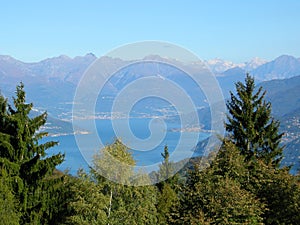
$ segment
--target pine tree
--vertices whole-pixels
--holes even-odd
[[[160,165],[159,172],[158,177],[159,175],[159,180],[166,180],[170,178],[174,175],[174,165],[173,163],[169,161],[170,156],[167,144],[164,148],[164,152],[160,154],[163,158],[162,164]]]
[[[279,126],[279,121],[275,120],[271,115],[271,103],[264,100],[266,92],[265,90],[264,93],[261,86],[256,92],[254,78],[247,74],[245,80],[245,85],[241,82],[236,83],[237,96],[230,92],[231,98],[227,103],[227,107],[229,112],[227,116],[228,121],[226,124],[226,129],[229,133],[233,143],[238,147],[248,160],[255,158],[262,159],[267,164],[271,164],[276,167],[278,166],[282,158],[282,153],[283,149],[280,145],[281,138],[283,134],[278,132]]]
[[[58,143],[51,141],[42,144],[38,142],[48,133],[44,132],[39,132],[40,128],[46,123],[47,113],[44,113],[35,117],[30,116],[33,107],[32,103],[26,103],[24,87],[22,82],[17,88],[13,106],[9,105],[4,97],[0,97],[0,167],[8,172],[10,178],[13,191],[20,204],[19,208],[22,214],[21,223],[36,223],[46,216],[46,212],[50,210],[47,205],[46,193],[48,185],[47,177],[51,176],[56,166],[62,162],[64,157],[62,154],[53,155],[48,157],[45,151]]]

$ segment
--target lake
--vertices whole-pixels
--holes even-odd
[[[131,150],[133,156],[138,166],[157,165],[162,161],[161,153],[163,152],[165,144],[167,145],[170,153],[170,159],[173,161],[179,161],[192,156],[197,156],[197,154],[192,151],[195,144],[190,143],[196,143],[208,137],[209,133],[187,132],[180,132],[180,125],[178,122],[170,121],[165,121],[165,136],[158,143],[156,139],[151,141],[151,136],[155,136],[156,130],[162,129],[160,122],[155,122],[150,118],[134,118],[129,120],[129,125],[132,132],[138,140],[144,140],[145,146],[153,145],[153,148],[144,150],[142,149],[135,149]],[[68,135],[52,137],[46,137],[43,141],[51,141],[49,140],[59,141],[59,145],[54,147],[48,151],[50,155],[58,152],[65,153],[65,161],[57,167],[62,170],[69,170],[70,174],[75,174],[80,167],[88,171],[89,169],[89,163],[91,166],[93,155],[96,154],[100,149],[102,144],[99,144],[99,139],[105,145],[112,143],[116,137],[116,135],[112,125],[112,120],[106,119],[97,119],[95,123],[97,134],[93,133],[77,135],[77,139],[80,139],[81,144],[79,148],[74,135]],[[126,138],[127,134],[121,130],[121,135],[118,136],[121,140],[126,139],[129,147],[135,139]],[[81,126],[88,130],[88,127],[84,127],[85,121],[81,121]],[[152,134],[149,128],[149,124],[151,121]],[[120,119],[119,123],[125,122]]]

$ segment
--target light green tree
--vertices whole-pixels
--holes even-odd
[[[193,170],[190,170],[187,181],[182,187],[182,193],[179,206],[173,215],[174,224],[262,224],[263,220],[264,204],[259,201],[253,193],[243,188],[240,182],[244,180],[247,175],[246,167],[244,160],[244,156],[240,155],[240,151],[232,144],[226,144],[218,153],[215,160],[211,166],[203,170],[200,170],[200,165],[195,164]]]
[[[92,174],[98,185],[102,186],[102,193],[106,196],[107,200],[106,204],[107,206],[106,212],[109,225],[120,224],[136,225],[143,224],[157,224],[156,199],[156,187],[152,186],[134,186],[143,183],[151,183],[147,174],[135,173],[134,168],[135,162],[128,148],[117,138],[114,143],[105,147],[97,154],[94,157]]]
[[[283,169],[274,168],[260,161],[253,163],[249,170],[250,178],[248,182],[244,185],[246,189],[250,190],[264,205],[265,203],[266,209],[263,214],[264,220],[264,224],[300,224],[300,204],[299,206],[300,198],[300,191],[299,178],[290,174],[288,168],[281,168]]]
[[[100,152],[94,155],[93,165],[93,169],[95,173],[100,175],[112,181],[123,184],[130,184],[131,180],[130,180],[134,175],[134,167],[136,163],[131,153],[127,147],[118,138],[110,145],[108,145],[101,149]]]

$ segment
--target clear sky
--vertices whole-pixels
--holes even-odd
[[[300,58],[300,0],[208,0],[204,1],[198,0],[173,1],[161,0],[116,0],[96,1],[70,0],[34,1],[0,0],[0,55],[9,55],[26,62],[33,62],[63,54],[73,57],[91,52],[99,56],[116,47],[128,43],[146,40],[158,40],[170,42],[185,47],[198,55],[201,59],[221,58],[237,62],[243,62],[255,57],[259,57],[269,60],[283,54],[289,54]]]

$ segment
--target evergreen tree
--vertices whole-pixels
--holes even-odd
[[[20,218],[20,214],[17,209],[17,202],[12,192],[11,187],[8,182],[9,179],[6,175],[6,171],[1,170],[0,183],[0,218],[1,224],[6,225],[18,225],[19,223]]]
[[[90,176],[81,170],[79,170],[76,177],[66,177],[66,187],[64,187],[68,189],[69,194],[66,199],[66,205],[67,211],[63,222],[64,224],[93,225],[106,225],[108,221],[107,214],[108,201],[108,197],[103,195],[101,186],[97,185]]]
[[[172,176],[173,172],[174,172],[172,166],[172,165],[169,161],[169,156],[170,158],[169,154],[168,147],[167,144],[164,148],[164,153],[161,153],[162,157],[163,157],[163,161],[160,167],[160,169],[159,174],[160,172],[161,179],[166,180]]]
[[[159,169],[157,173],[156,171],[155,177],[156,175],[156,182],[161,181],[157,186],[159,187],[159,184],[166,183],[170,184],[173,187],[171,188],[175,188],[176,185],[179,181],[180,177],[178,173],[175,172],[177,171],[183,167],[187,163],[187,159],[181,161],[176,163],[170,161],[170,155],[169,150],[167,145],[165,145],[164,150],[164,151],[161,155],[163,159],[162,163],[159,165]]]
[[[38,223],[42,218],[46,219],[47,212],[52,211],[51,206],[47,205],[48,201],[46,192],[49,187],[47,177],[51,176],[56,166],[62,162],[64,157],[61,153],[47,157],[46,150],[56,145],[56,142],[39,143],[42,137],[46,136],[47,132],[39,132],[39,129],[45,124],[47,116],[46,112],[33,118],[30,114],[33,107],[32,103],[26,103],[24,87],[22,82],[17,88],[13,106],[9,105],[3,97],[0,98],[0,167],[7,171],[13,192],[19,203],[19,209],[22,215],[21,220],[21,224],[32,223]],[[49,212],[48,216],[53,214]]]
[[[174,208],[178,206],[179,200],[176,191],[170,184],[166,182],[162,182],[160,185],[160,189],[159,190],[157,204],[158,220],[158,224],[169,224],[172,220],[172,215]]]
[[[170,221],[171,216],[171,212],[173,208],[177,206],[178,202],[178,197],[176,192],[178,180],[178,175],[173,173],[175,172],[174,163],[169,161],[170,154],[168,148],[167,144],[164,148],[164,152],[162,153],[161,154],[163,158],[162,164],[160,165],[159,170],[157,174],[158,178],[161,182],[160,182],[155,186],[157,186],[159,191],[158,196],[157,208],[158,214],[158,224],[168,224]]]
[[[267,164],[271,164],[275,166],[279,166],[280,161],[282,158],[282,152],[283,148],[280,145],[281,138],[283,134],[278,132],[279,122],[271,116],[271,103],[265,101],[264,99],[266,92],[260,87],[256,92],[254,78],[247,74],[245,80],[245,85],[241,82],[236,83],[237,96],[230,92],[231,97],[227,104],[229,114],[227,115],[228,121],[226,124],[226,130],[228,131],[233,142],[240,150],[246,156],[247,160],[254,158],[262,159]]]
[[[46,177],[41,188],[43,195],[44,200],[45,198],[45,205],[43,215],[40,221],[41,224],[45,224],[58,225],[62,224],[68,214],[68,209],[67,205],[70,199],[71,191],[69,179],[70,175],[68,175],[58,170],[54,170],[52,175]]]

